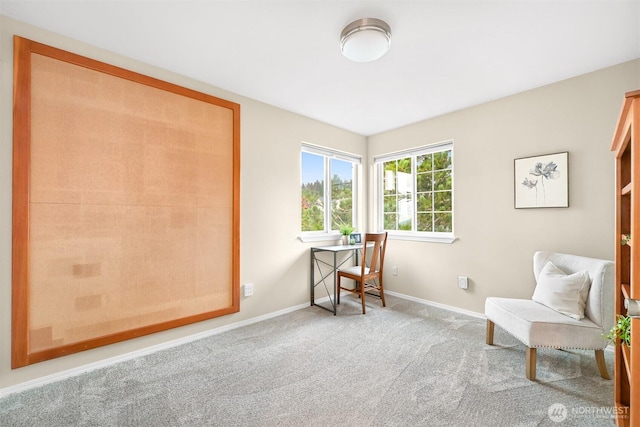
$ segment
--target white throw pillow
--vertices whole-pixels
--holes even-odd
[[[584,318],[584,312],[591,282],[587,271],[581,271],[568,275],[549,261],[540,272],[535,290],[531,299],[577,320]]]

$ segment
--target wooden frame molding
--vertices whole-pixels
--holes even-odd
[[[14,40],[14,67],[12,285],[12,369],[62,356],[233,313],[239,312],[240,144],[240,105],[231,102],[16,36]]]

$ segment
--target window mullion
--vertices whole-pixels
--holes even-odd
[[[325,183],[326,183],[325,190],[325,229],[329,234],[332,230],[332,196],[331,167],[331,163],[330,158],[325,156],[324,159]]]
[[[358,185],[357,178],[357,166],[352,163],[351,170],[352,171],[351,178],[352,186],[351,184],[352,204],[352,217],[351,221],[353,228],[357,229],[359,225],[358,222],[358,207],[359,203],[357,203],[358,199],[358,193],[357,189]]]
[[[414,155],[415,156],[411,156],[411,173],[413,177],[413,220],[411,226],[411,231],[414,233],[418,231],[418,156]]]
[[[377,213],[376,230],[380,231],[384,230],[384,220],[383,222],[384,214],[384,174],[383,163],[381,162],[376,164],[375,165],[376,169],[375,174],[377,177],[377,192],[378,196],[377,205]]]

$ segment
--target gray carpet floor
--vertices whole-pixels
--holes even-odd
[[[367,298],[367,315],[362,315],[358,299],[344,296],[337,317],[317,307],[308,307],[285,315],[24,392],[13,394],[0,400],[0,426],[392,426],[612,426],[613,381],[600,378],[592,351],[538,349],[537,382],[526,380],[524,346],[496,326],[495,346],[485,345],[485,320],[389,296],[386,309],[374,298]],[[605,352],[608,368],[612,372],[612,352]]]

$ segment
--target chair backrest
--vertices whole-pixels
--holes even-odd
[[[568,274],[586,270],[591,280],[591,285],[585,308],[585,316],[598,326],[602,327],[603,331],[608,332],[614,323],[614,290],[615,270],[613,261],[585,257],[574,255],[539,251],[534,254],[533,261],[534,274],[537,282],[540,272],[549,261]]]
[[[386,250],[387,232],[382,233],[366,233],[363,246],[363,259],[364,261],[369,260],[369,272],[371,273],[378,272],[381,276],[383,272],[385,254]],[[364,276],[364,269],[367,262],[362,262],[362,273]],[[370,260],[369,259],[369,253],[371,253]],[[374,244],[371,247],[370,244]]]

